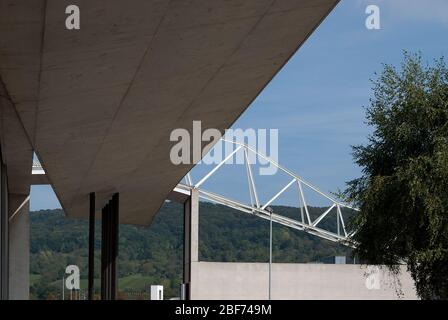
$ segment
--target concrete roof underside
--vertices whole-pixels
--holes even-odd
[[[96,192],[98,211],[115,192],[120,192],[120,222],[141,225],[149,224],[167,196],[182,177],[191,169],[192,165],[175,166],[169,160],[169,152],[173,144],[169,140],[170,132],[177,127],[192,130],[192,120],[201,120],[203,129],[216,128],[222,131],[235,121],[334,7],[339,0],[158,0],[76,0],[81,12],[81,30],[65,29],[65,8],[73,2],[64,0],[0,0],[0,75],[25,130],[67,215],[74,217],[88,217],[89,192]]]

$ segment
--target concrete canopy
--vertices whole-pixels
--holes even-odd
[[[149,224],[167,196],[180,179],[191,169],[192,165],[174,166],[169,159],[171,131],[176,128],[191,129],[193,120],[201,120],[203,129],[216,128],[222,131],[233,123],[334,7],[339,0],[131,0],[77,0],[81,15],[81,30],[65,29],[65,8],[74,2],[63,0],[0,0],[0,74],[30,140],[67,215],[77,217],[88,217],[88,193],[97,192],[97,210],[116,192],[120,192],[120,218],[122,223]]]
[[[13,216],[28,197],[30,191],[31,173],[30,167],[32,164],[33,150],[26,133],[19,118],[10,98],[7,94],[2,82],[0,80],[0,147],[3,159],[2,160],[7,167],[8,203],[9,217]]]

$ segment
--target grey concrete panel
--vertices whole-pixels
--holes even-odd
[[[14,216],[10,218],[9,227],[9,299],[14,300],[29,300],[29,285],[30,263],[29,258],[30,252],[29,229],[30,225],[29,220],[29,201],[27,201]]]
[[[415,287],[410,274],[406,272],[406,268],[402,267],[400,276],[396,279],[390,275],[386,269],[380,269],[374,273],[376,278],[372,278],[372,274],[368,266],[352,265],[318,264],[282,264],[274,263],[272,271],[272,299],[297,300],[339,300],[343,299],[354,300],[374,300],[417,299]],[[203,299],[220,300],[261,300],[268,299],[269,277],[267,263],[230,263],[208,262],[197,262],[192,264],[191,298],[195,300]],[[402,284],[399,286],[397,280]]]
[[[30,191],[30,184],[33,150],[26,132],[10,98],[1,82],[0,77],[0,141],[4,164],[6,165],[8,180],[8,188],[10,194],[15,194],[28,195]],[[13,199],[10,199],[10,215],[12,210],[15,210]]]
[[[37,1],[27,7],[28,0],[0,0],[0,6],[12,15],[0,14],[0,67],[2,77],[51,183],[66,213],[75,217],[88,217],[89,192],[97,192],[97,209],[101,208],[114,192],[120,192],[120,218],[122,223],[149,224],[160,206],[183,175],[191,169],[192,165],[173,166],[168,158],[170,149],[169,134],[176,128],[190,129],[193,120],[202,120],[204,129],[212,127],[223,130],[232,124],[314,30],[336,4],[338,0],[291,0],[277,1],[269,0],[195,1],[135,0],[125,3],[120,0],[79,0],[76,4],[81,8],[81,30],[65,30],[65,7],[72,2],[68,0]]]

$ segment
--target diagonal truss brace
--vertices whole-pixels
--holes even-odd
[[[319,189],[266,156],[256,151],[249,146],[238,142],[222,139],[225,142],[233,144],[236,149],[195,184],[193,182],[189,173],[185,178],[186,184],[179,183],[174,191],[182,192],[188,195],[191,189],[198,189],[200,198],[205,200],[215,202],[246,213],[252,214],[264,219],[270,220],[270,213],[267,209],[273,202],[294,184],[297,183],[300,214],[301,221],[289,218],[277,213],[272,213],[272,217],[273,221],[282,225],[309,233],[324,239],[341,243],[348,246],[354,247],[355,243],[350,239],[354,232],[348,233],[341,208],[347,208],[356,211],[360,210],[340,202],[323,192]],[[249,189],[250,204],[239,202],[205,190],[201,187],[216,171],[240,150],[244,151],[244,161]],[[281,189],[261,207],[260,200],[257,193],[257,188],[249,157],[250,153],[266,161],[270,164],[276,167],[291,178],[290,182]],[[306,187],[316,194],[330,201],[333,204],[323,213],[312,222],[303,188]],[[337,232],[335,233],[324,229],[319,226],[324,219],[328,219],[329,214],[336,208],[336,216]],[[339,231],[341,225],[343,234]]]

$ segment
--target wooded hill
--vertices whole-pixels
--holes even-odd
[[[182,271],[182,247],[183,227],[182,206],[167,201],[150,227],[139,227],[127,225],[120,225],[119,252],[119,261],[118,266],[120,291],[131,290],[144,291],[150,284],[160,284],[165,286],[165,298],[178,297]],[[82,279],[87,279],[87,256],[88,224],[86,220],[81,220],[66,218],[61,210],[45,210],[30,213],[31,231],[30,235],[31,259],[31,296],[36,299],[61,298],[62,279],[66,266],[70,264],[79,265]],[[202,202],[200,206],[200,243],[199,252],[201,261],[243,262],[267,262],[269,258],[269,222],[259,218],[218,205]],[[350,255],[350,250],[345,247],[305,233],[274,224],[273,233],[273,262],[293,262],[298,263],[321,262],[334,255]],[[96,277],[99,278],[101,224],[99,220],[96,225],[95,253],[96,259],[95,263]],[[290,207],[274,207],[275,211],[296,219],[300,216],[299,209]],[[326,208],[309,208],[311,216],[316,217]],[[335,230],[335,218],[322,224],[331,229]],[[86,287],[86,281],[82,280],[80,287]],[[99,287],[99,280],[95,280],[95,285]]]

